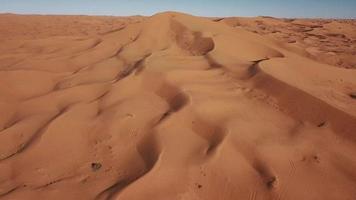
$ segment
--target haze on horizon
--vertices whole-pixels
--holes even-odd
[[[152,15],[158,12],[169,11],[175,11],[188,13],[203,16],[262,16],[285,17],[314,18],[347,18],[356,19],[356,0],[296,0],[292,1],[274,0],[265,1],[261,0],[224,0],[220,1],[216,0],[182,0],[178,1],[168,0],[108,0],[104,1],[84,0],[67,0],[59,1],[37,0],[0,0],[0,13],[35,14],[66,14],[77,15],[81,14],[88,15],[112,15],[119,16],[142,15]]]

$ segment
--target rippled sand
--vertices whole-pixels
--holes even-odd
[[[351,200],[356,198],[356,96],[355,21],[290,20],[265,17],[212,19],[171,12],[167,12],[148,17],[31,16],[0,14],[0,199],[54,199],[187,200],[285,199],[322,200]]]

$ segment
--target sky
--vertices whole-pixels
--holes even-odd
[[[70,14],[127,16],[132,15],[144,15],[149,16],[158,12],[169,11],[176,11],[188,13],[201,16],[214,16],[218,17],[231,16],[265,16],[282,17],[323,18],[351,18],[356,19],[356,0],[0,0],[0,13],[38,14]]]

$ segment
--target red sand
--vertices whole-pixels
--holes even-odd
[[[356,120],[355,21],[286,20],[262,17],[258,18],[239,18],[211,19],[170,12],[147,17],[32,16],[0,14],[0,199],[59,199],[182,200],[290,199],[317,200],[356,200]]]

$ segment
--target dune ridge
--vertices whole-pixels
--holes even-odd
[[[356,71],[327,64],[309,53],[306,48],[288,46],[286,42],[246,28],[233,25],[236,19],[211,19],[173,12],[166,12],[147,17],[116,18],[112,17],[66,16],[28,16],[6,15],[0,16],[0,23],[12,29],[0,28],[0,33],[4,46],[0,50],[0,199],[202,199],[207,200],[224,199],[354,199],[356,195],[356,145],[356,100],[353,95],[356,91]],[[37,33],[34,29],[19,26],[23,20],[44,28]],[[54,21],[60,22],[56,27],[49,25]],[[270,23],[277,19],[263,18]],[[31,35],[25,35],[27,29]]]

